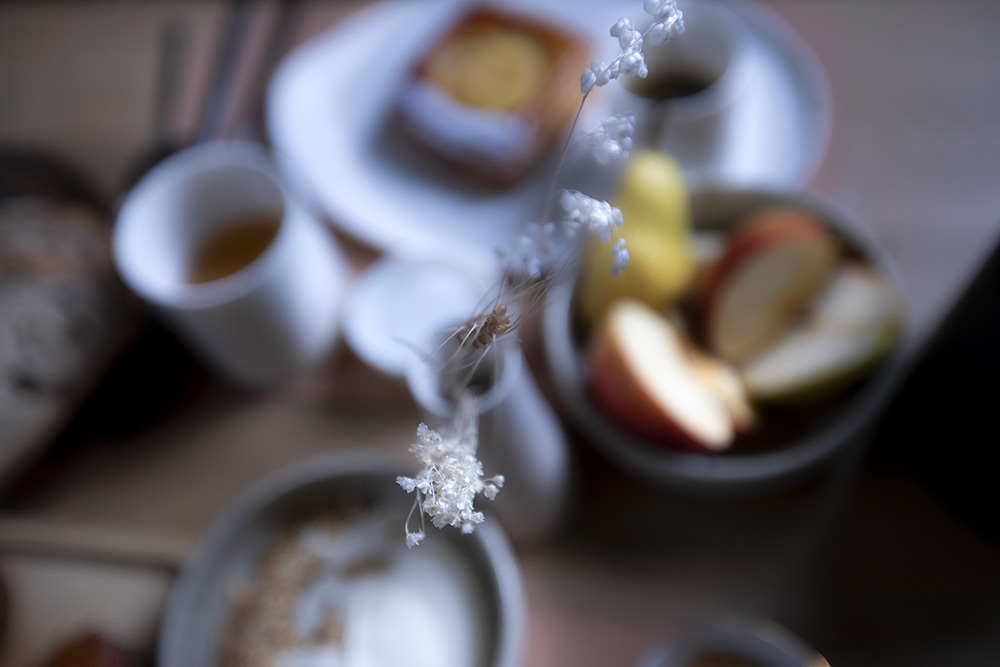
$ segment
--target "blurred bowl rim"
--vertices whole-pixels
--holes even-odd
[[[414,471],[389,458],[357,453],[334,453],[313,457],[276,471],[255,484],[242,497],[216,518],[184,563],[172,585],[159,627],[156,663],[162,667],[200,667],[186,659],[191,655],[184,641],[192,624],[209,623],[220,628],[221,619],[195,604],[215,564],[226,558],[226,545],[257,521],[262,521],[262,513],[310,487],[343,479],[366,477],[386,479],[394,486],[396,475],[411,475]],[[492,611],[498,621],[494,629],[495,644],[489,667],[518,667],[521,663],[526,641],[526,602],[520,566],[510,541],[495,517],[488,514],[485,522],[478,525],[472,535],[449,535],[448,539],[470,545],[462,548],[477,561],[473,564],[489,570],[491,577],[486,595],[498,604]],[[232,584],[230,576],[221,586]],[[403,498],[406,492],[397,488]],[[287,507],[282,513],[291,514]]]
[[[829,663],[816,650],[790,631],[774,622],[767,619],[753,620],[733,619],[722,623],[689,633],[682,634],[656,647],[641,658],[636,667],[689,667],[694,660],[721,655],[746,660],[748,664],[772,667],[829,667]]]
[[[903,374],[910,327],[905,323],[901,337],[838,416],[826,428],[793,444],[763,452],[744,454],[706,454],[653,446],[627,433],[593,406],[585,390],[580,351],[573,341],[570,309],[575,280],[572,276],[553,287],[547,297],[542,318],[543,349],[556,394],[586,439],[622,468],[645,479],[683,491],[713,492],[746,492],[786,486],[817,471],[846,450],[863,445],[863,437],[888,402]],[[907,305],[910,301],[892,258],[865,225],[839,204],[813,190],[705,182],[689,189],[692,214],[707,201],[716,200],[715,206],[727,205],[744,212],[777,203],[795,205],[817,214],[832,230],[894,282]],[[699,231],[699,222],[694,219],[693,230]],[[623,237],[628,238],[627,220]]]

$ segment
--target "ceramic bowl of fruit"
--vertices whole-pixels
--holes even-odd
[[[907,303],[891,260],[859,221],[832,203],[812,193],[706,186],[688,192],[675,162],[661,152],[638,153],[624,169],[611,203],[622,209],[630,263],[618,277],[610,276],[610,254],[598,244],[584,250],[575,278],[550,291],[544,319],[545,351],[559,401],[584,435],[607,456],[634,473],[678,488],[731,490],[769,487],[806,476],[862,442],[865,434],[890,397],[900,372]]]

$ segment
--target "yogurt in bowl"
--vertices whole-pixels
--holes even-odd
[[[384,463],[333,458],[311,461],[268,478],[218,520],[182,570],[169,599],[161,630],[158,665],[191,667],[264,664],[302,667],[333,664],[376,665],[457,665],[509,667],[519,664],[523,647],[524,604],[518,565],[505,535],[494,521],[485,522],[471,536],[452,531],[432,531],[421,546],[406,549],[403,528],[412,500],[394,482],[398,470]]]

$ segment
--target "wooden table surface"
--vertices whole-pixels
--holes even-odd
[[[518,550],[531,606],[527,666],[631,665],[652,645],[704,623],[735,615],[772,618],[804,637],[836,665],[1000,665],[1000,544],[958,516],[899,458],[869,454],[854,468],[783,496],[738,504],[679,497],[629,478],[579,442],[576,454],[584,493],[565,535],[549,544]],[[150,647],[174,570],[216,517],[269,472],[323,452],[362,449],[405,461],[419,415],[406,389],[340,349],[328,366],[269,394],[243,395],[214,380],[165,332],[153,325],[106,379],[71,427],[40,450],[39,458],[10,481],[0,503],[0,569],[12,605],[0,643],[0,665],[35,666],[62,638],[92,628],[137,648]],[[1000,230],[1000,42],[995,38],[1000,6],[988,0],[961,0],[945,5],[922,0],[876,0],[865,2],[767,0],[813,46],[831,77],[834,95],[834,139],[813,187],[851,209],[884,242],[899,267],[911,304],[910,356],[915,364],[994,250]],[[121,3],[92,0],[80,4],[12,2],[0,5],[0,144],[46,148],[86,174],[108,203],[120,197],[136,158],[158,137],[197,139],[211,100],[211,66],[232,15],[224,3]],[[351,3],[299,2],[279,25],[273,3],[253,4],[250,39],[263,40],[277,24],[281,29],[276,50],[249,49],[259,57],[239,60],[213,116],[216,133],[247,136],[259,131],[255,107],[268,71],[290,46],[321,33],[356,7]],[[163,45],[168,34],[182,35],[185,55],[169,105],[159,105]],[[359,270],[378,254],[345,238],[344,243]],[[897,443],[875,442],[873,451],[897,451]],[[634,520],[620,520],[629,508],[640,508]]]

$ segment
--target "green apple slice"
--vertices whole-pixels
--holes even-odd
[[[801,402],[830,395],[861,377],[890,350],[902,331],[905,311],[902,295],[888,278],[870,266],[849,261],[838,269],[826,290],[817,297],[802,321],[789,328],[783,336],[743,367],[743,379],[748,393],[753,400],[764,402]]]

